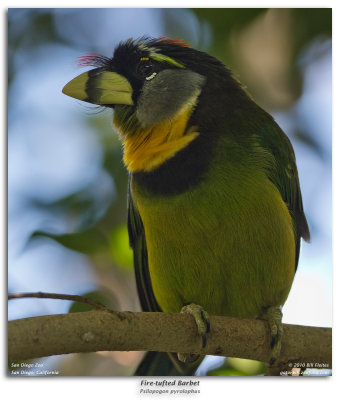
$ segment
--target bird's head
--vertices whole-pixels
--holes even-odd
[[[214,57],[189,47],[187,43],[166,38],[152,39],[143,38],[138,40],[129,40],[118,45],[112,58],[94,55],[85,56],[80,60],[83,65],[89,65],[97,67],[82,74],[70,81],[63,89],[64,94],[83,101],[115,109],[114,123],[120,134],[124,147],[124,162],[130,171],[151,171],[185,147],[199,135],[199,126],[188,123],[198,105],[200,97],[205,91],[215,92],[222,89],[224,79],[234,86],[234,82],[225,66]]]

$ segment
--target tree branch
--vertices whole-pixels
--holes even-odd
[[[8,300],[23,298],[38,298],[66,300],[75,302],[79,302],[87,304],[91,306],[96,309],[103,309],[107,307],[102,304],[85,296],[54,293],[38,292],[29,292],[25,293],[16,293],[8,295]]]
[[[265,321],[214,316],[210,316],[211,330],[207,337],[207,345],[203,350],[192,315],[184,314],[146,312],[142,313],[110,311],[106,309],[86,312],[43,316],[10,321],[8,327],[9,346],[8,351],[9,360],[14,361],[60,354],[101,351],[121,351],[144,350],[167,352],[220,355],[268,362],[270,355],[270,340],[269,329]],[[315,368],[331,368],[331,328],[310,327],[284,324],[284,331],[281,355],[278,364],[282,366],[292,363],[312,363]]]

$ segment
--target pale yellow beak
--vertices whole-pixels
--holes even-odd
[[[78,76],[65,85],[62,92],[67,95],[74,98],[91,103],[101,105],[111,105],[118,104],[133,105],[132,95],[133,91],[129,81],[121,75],[115,72],[105,71],[101,68],[99,68],[84,73]]]

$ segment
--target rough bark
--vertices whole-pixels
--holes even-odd
[[[203,350],[193,317],[185,314],[159,313],[114,312],[106,309],[77,313],[43,316],[10,321],[8,327],[8,351],[9,361],[22,360],[59,354],[102,351],[123,351],[142,350],[219,355],[249,359],[267,362],[270,357],[270,346],[269,329],[265,321],[257,320],[210,316],[211,330],[207,337],[207,345]],[[312,327],[283,324],[284,331],[281,354],[277,364],[279,370],[304,364],[316,368],[331,368],[331,328]]]

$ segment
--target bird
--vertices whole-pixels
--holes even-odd
[[[217,58],[205,52],[195,49],[181,39],[143,37],[135,39],[131,38],[118,44],[111,57],[90,54],[80,58],[80,64],[94,68],[77,76],[65,85],[63,93],[76,99],[113,109],[113,124],[122,143],[124,164],[128,172],[128,229],[130,244],[133,251],[136,282],[142,311],[187,312],[193,315],[204,347],[209,327],[209,315],[264,319],[268,322],[271,334],[272,357],[268,362],[273,363],[280,354],[282,334],[282,308],[288,296],[298,264],[301,238],[308,242],[311,238],[304,211],[294,150],[289,139],[270,114],[257,105],[229,68]],[[200,361],[187,355],[147,352],[135,375],[193,375]]]

